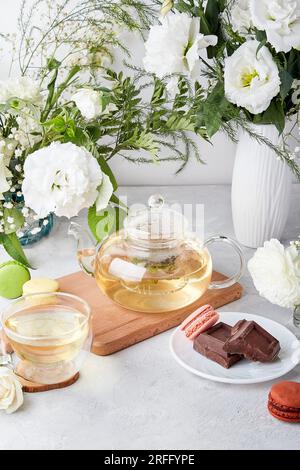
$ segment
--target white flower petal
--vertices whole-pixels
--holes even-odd
[[[246,35],[252,26],[253,26],[250,11],[249,0],[237,0],[233,5],[231,9],[231,22],[233,31],[240,33],[238,34]]]
[[[96,201],[96,212],[98,213],[107,207],[114,190],[113,191],[113,186],[111,182],[109,177],[104,172],[103,175],[102,182]]]
[[[13,413],[22,406],[23,402],[23,396],[22,387],[19,381],[13,372],[13,371],[5,367],[0,367],[0,410],[5,410],[9,414]]]
[[[288,52],[293,48],[298,49],[300,46],[300,0],[250,0],[250,9],[253,23],[258,29],[266,31],[268,41],[270,42],[277,52]]]
[[[254,284],[260,295],[264,297],[272,303],[287,308],[292,308],[300,303],[300,258],[297,251],[290,247],[285,250],[283,245],[277,240],[273,239],[257,250],[253,258],[249,261],[248,266],[249,271],[253,279]]]

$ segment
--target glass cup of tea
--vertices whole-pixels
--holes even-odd
[[[3,329],[19,360],[15,370],[18,375],[32,382],[43,384],[57,384],[67,381],[79,372],[86,354],[91,348],[92,339],[91,326],[91,310],[88,304],[80,298],[66,293],[57,292],[57,293],[32,294],[24,296],[13,302],[7,310],[3,313],[1,318]]]

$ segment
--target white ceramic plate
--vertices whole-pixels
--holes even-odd
[[[281,346],[281,350],[277,359],[270,363],[260,363],[242,360],[234,365],[229,369],[225,368],[194,351],[192,342],[186,338],[179,326],[172,335],[170,341],[170,347],[172,354],[178,363],[183,367],[194,374],[207,379],[219,382],[235,384],[250,384],[268,381],[282,376],[294,369],[300,362],[300,344],[295,335],[282,325],[269,319],[255,315],[236,312],[220,312],[220,320],[232,326],[238,321],[242,319],[255,321],[279,340]]]

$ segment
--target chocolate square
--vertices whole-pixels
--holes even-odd
[[[224,349],[224,344],[230,337],[232,333],[232,327],[222,322],[218,323],[205,332],[199,335],[195,338],[193,346],[195,351],[196,351],[227,369],[237,362],[242,359],[242,355],[228,353]]]
[[[241,354],[246,358],[253,361],[266,362],[271,362],[278,354],[280,350],[280,346],[279,341],[254,321],[240,320],[232,329],[232,335],[225,341],[224,350],[232,354]]]

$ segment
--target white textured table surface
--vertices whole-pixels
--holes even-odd
[[[18,412],[9,416],[3,413],[0,417],[0,450],[17,449],[183,449],[300,449],[300,425],[291,425],[274,420],[268,413],[266,407],[267,396],[271,383],[246,386],[226,385],[210,382],[192,375],[181,368],[172,358],[169,351],[168,343],[171,332],[167,332],[109,357],[89,356],[78,383],[67,389],[34,395],[27,395],[24,407]],[[230,202],[230,188],[223,186],[202,186],[200,187],[134,188],[123,189],[120,194],[127,194],[130,202],[146,200],[151,193],[161,192],[172,200],[179,200],[184,203],[201,202],[205,204],[206,224],[206,236],[216,233],[233,236]],[[56,221],[56,225],[50,237],[26,252],[33,264],[38,267],[33,276],[59,277],[77,270],[74,241],[67,237],[67,221]],[[247,273],[242,281],[246,291],[242,299],[222,309],[229,311],[242,311],[263,315],[286,324],[290,316],[288,311],[272,305],[258,296]],[[294,187],[293,205],[285,234],[285,240],[295,239],[300,233],[300,185]],[[229,255],[225,254],[216,267],[226,273],[229,265]],[[300,366],[285,378],[300,381]],[[248,259],[254,250],[244,250]],[[1,250],[0,261],[5,260],[6,256]],[[1,308],[7,303],[0,299]]]

